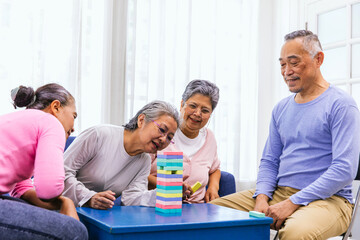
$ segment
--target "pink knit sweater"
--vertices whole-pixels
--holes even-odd
[[[52,115],[39,110],[33,110],[29,109],[15,112],[0,116],[0,195],[11,191],[11,195],[15,197],[19,197],[29,190],[35,188],[38,197],[44,199],[50,199],[60,195],[62,193],[64,186],[63,152],[65,144],[65,132],[63,127],[59,121]],[[30,179],[34,175],[33,184],[31,179]]]

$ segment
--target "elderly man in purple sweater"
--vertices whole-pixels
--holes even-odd
[[[273,110],[268,138],[264,150],[259,169],[256,189],[240,192],[212,201],[211,203],[246,211],[254,210],[265,213],[266,216],[272,217],[274,221],[271,227],[279,231],[279,239],[326,239],[330,237],[339,235],[346,231],[351,218],[352,208],[352,188],[351,184],[356,175],[359,162],[360,138],[360,114],[355,102],[351,96],[327,82],[322,75],[320,69],[324,59],[324,54],[317,36],[310,31],[300,30],[286,35],[280,58],[281,72],[290,91],[294,94],[280,101]]]

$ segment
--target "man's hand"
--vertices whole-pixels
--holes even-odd
[[[110,190],[107,190],[107,191],[96,193],[86,204],[92,208],[98,209],[105,210],[109,208],[112,208],[116,199],[115,197],[115,193]]]
[[[185,200],[189,198],[193,193],[191,186],[183,182],[183,200]]]
[[[273,229],[279,230],[282,226],[285,220],[296,210],[301,206],[293,203],[292,203],[290,199],[288,199],[268,207],[267,212],[265,212],[265,215],[269,217],[273,218],[273,223],[269,226]]]
[[[206,192],[205,197],[205,201],[206,203],[213,200],[217,198],[219,198],[218,191],[218,189],[209,187]]]
[[[269,206],[268,201],[269,201],[269,197],[267,195],[263,194],[259,194],[256,198],[256,200],[254,210],[255,211],[261,212],[266,214],[266,213],[268,210]]]

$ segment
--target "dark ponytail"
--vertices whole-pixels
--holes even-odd
[[[34,92],[33,88],[31,87],[20,86],[12,90],[11,93],[12,100],[14,101],[13,104],[15,108],[20,107],[26,107],[26,109],[35,109],[42,110],[49,106],[54,100],[59,100],[62,106],[65,106],[69,104],[69,101],[74,101],[73,97],[65,88],[58,84],[52,83],[40,87]]]
[[[35,92],[32,87],[29,87],[21,86],[17,88],[16,88],[11,91],[11,95],[14,102],[13,103],[13,104],[16,110],[17,107],[25,107],[31,104],[35,99]]]

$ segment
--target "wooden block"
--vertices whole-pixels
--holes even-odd
[[[261,218],[265,217],[265,213],[258,212],[256,211],[250,211],[249,214],[249,216],[257,218]]]
[[[198,180],[191,188],[192,188],[193,192],[193,193],[197,191],[202,185]]]

